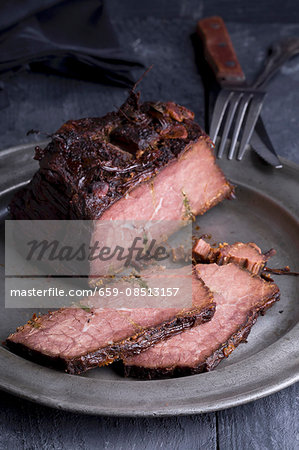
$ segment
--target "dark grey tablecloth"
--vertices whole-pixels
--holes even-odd
[[[247,405],[216,413],[187,417],[143,420],[83,416],[54,410],[15,398],[10,395],[1,393],[0,428],[0,449],[39,448],[70,449],[92,449],[96,448],[127,449],[185,448],[190,449],[299,449],[298,386],[292,386],[278,393]],[[284,36],[299,35],[299,6],[296,0],[252,2],[211,0],[207,1],[194,0],[180,1],[152,0],[146,9],[138,0],[109,0],[108,6],[112,20],[122,42],[132,53],[132,58],[139,54],[145,65],[155,65],[140,86],[143,99],[172,100],[185,105],[195,111],[197,120],[203,124],[203,91],[195,64],[189,36],[194,30],[196,20],[201,17],[216,14],[222,15],[226,21],[241,63],[249,79],[256,75],[269,44]],[[54,132],[66,119],[101,115],[119,106],[127,95],[125,90],[93,83],[33,73],[22,73],[11,78],[5,85],[8,105],[0,111],[1,144],[3,148],[41,138],[33,136],[26,137],[26,131],[33,128],[48,133]],[[263,110],[263,116],[274,144],[281,155],[299,164],[299,57],[287,64],[271,83]]]

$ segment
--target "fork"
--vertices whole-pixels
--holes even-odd
[[[228,159],[233,159],[241,129],[243,130],[238,152],[237,159],[242,160],[246,147],[250,140],[261,111],[265,95],[261,90],[282,65],[286,61],[299,52],[299,38],[288,39],[274,46],[270,56],[267,60],[263,70],[251,86],[246,85],[245,77],[238,60],[223,20],[219,17],[212,17],[199,21],[197,31],[204,42],[206,58],[213,70],[222,89],[217,98],[211,122],[210,131],[211,139],[215,142],[220,128],[223,127],[222,137],[218,149],[218,159],[223,156],[229,134],[232,135],[228,153]]]

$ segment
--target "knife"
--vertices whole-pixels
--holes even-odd
[[[204,51],[204,57],[213,73],[213,77],[221,87],[227,87],[231,80],[232,75],[235,79],[238,75],[238,86],[248,88],[244,74],[238,61],[235,51],[233,47],[223,20],[219,17],[213,17],[204,19],[205,24],[210,20],[215,22],[215,18],[220,26],[217,30],[217,34],[220,38],[218,43],[217,48],[210,48],[207,33],[207,26],[203,34],[201,24],[202,20],[198,22],[197,33],[203,41]],[[262,119],[260,115],[251,138],[251,144],[256,153],[272,166],[281,169],[282,165],[273,146]],[[206,105],[209,109],[206,116],[209,122],[209,112],[211,109],[211,94],[215,90],[211,87],[211,83],[204,83],[208,89],[208,101],[206,101]],[[230,66],[233,70],[227,70]],[[226,61],[227,57],[231,60]],[[211,77],[211,73],[207,76]],[[271,77],[269,76],[266,81]]]

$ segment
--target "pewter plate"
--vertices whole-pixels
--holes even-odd
[[[110,368],[100,368],[79,376],[70,375],[46,368],[15,355],[4,348],[0,348],[0,388],[19,396],[50,406],[77,412],[117,416],[167,416],[209,412],[242,404],[268,395],[286,387],[299,380],[299,310],[297,277],[281,276],[276,280],[281,290],[281,300],[270,309],[264,317],[260,317],[250,333],[247,344],[240,345],[227,360],[223,361],[213,372],[181,378],[155,381],[143,381],[121,378]],[[275,246],[277,254],[271,262],[272,266],[281,267],[289,264],[293,270],[299,270],[298,184],[299,176],[299,167],[284,160],[284,169],[276,170],[264,165],[253,153],[248,151],[246,157],[242,162],[223,160],[219,162],[228,178],[236,185],[237,201],[225,201],[197,220],[200,234],[207,233],[212,235],[211,243],[219,241],[233,242],[238,241],[255,241],[265,250]],[[4,261],[4,221],[7,216],[7,205],[16,189],[28,181],[38,166],[32,159],[34,145],[24,145],[0,152],[0,171],[1,257]],[[1,342],[18,326],[26,322],[32,316],[33,310],[4,309],[4,268],[1,264],[1,311],[0,336]]]

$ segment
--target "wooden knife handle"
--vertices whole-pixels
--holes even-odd
[[[214,16],[199,20],[197,24],[197,33],[203,42],[205,58],[211,67],[215,75],[218,82],[222,84],[225,83],[236,84],[244,82],[245,76],[240,65],[224,22],[220,16]]]

